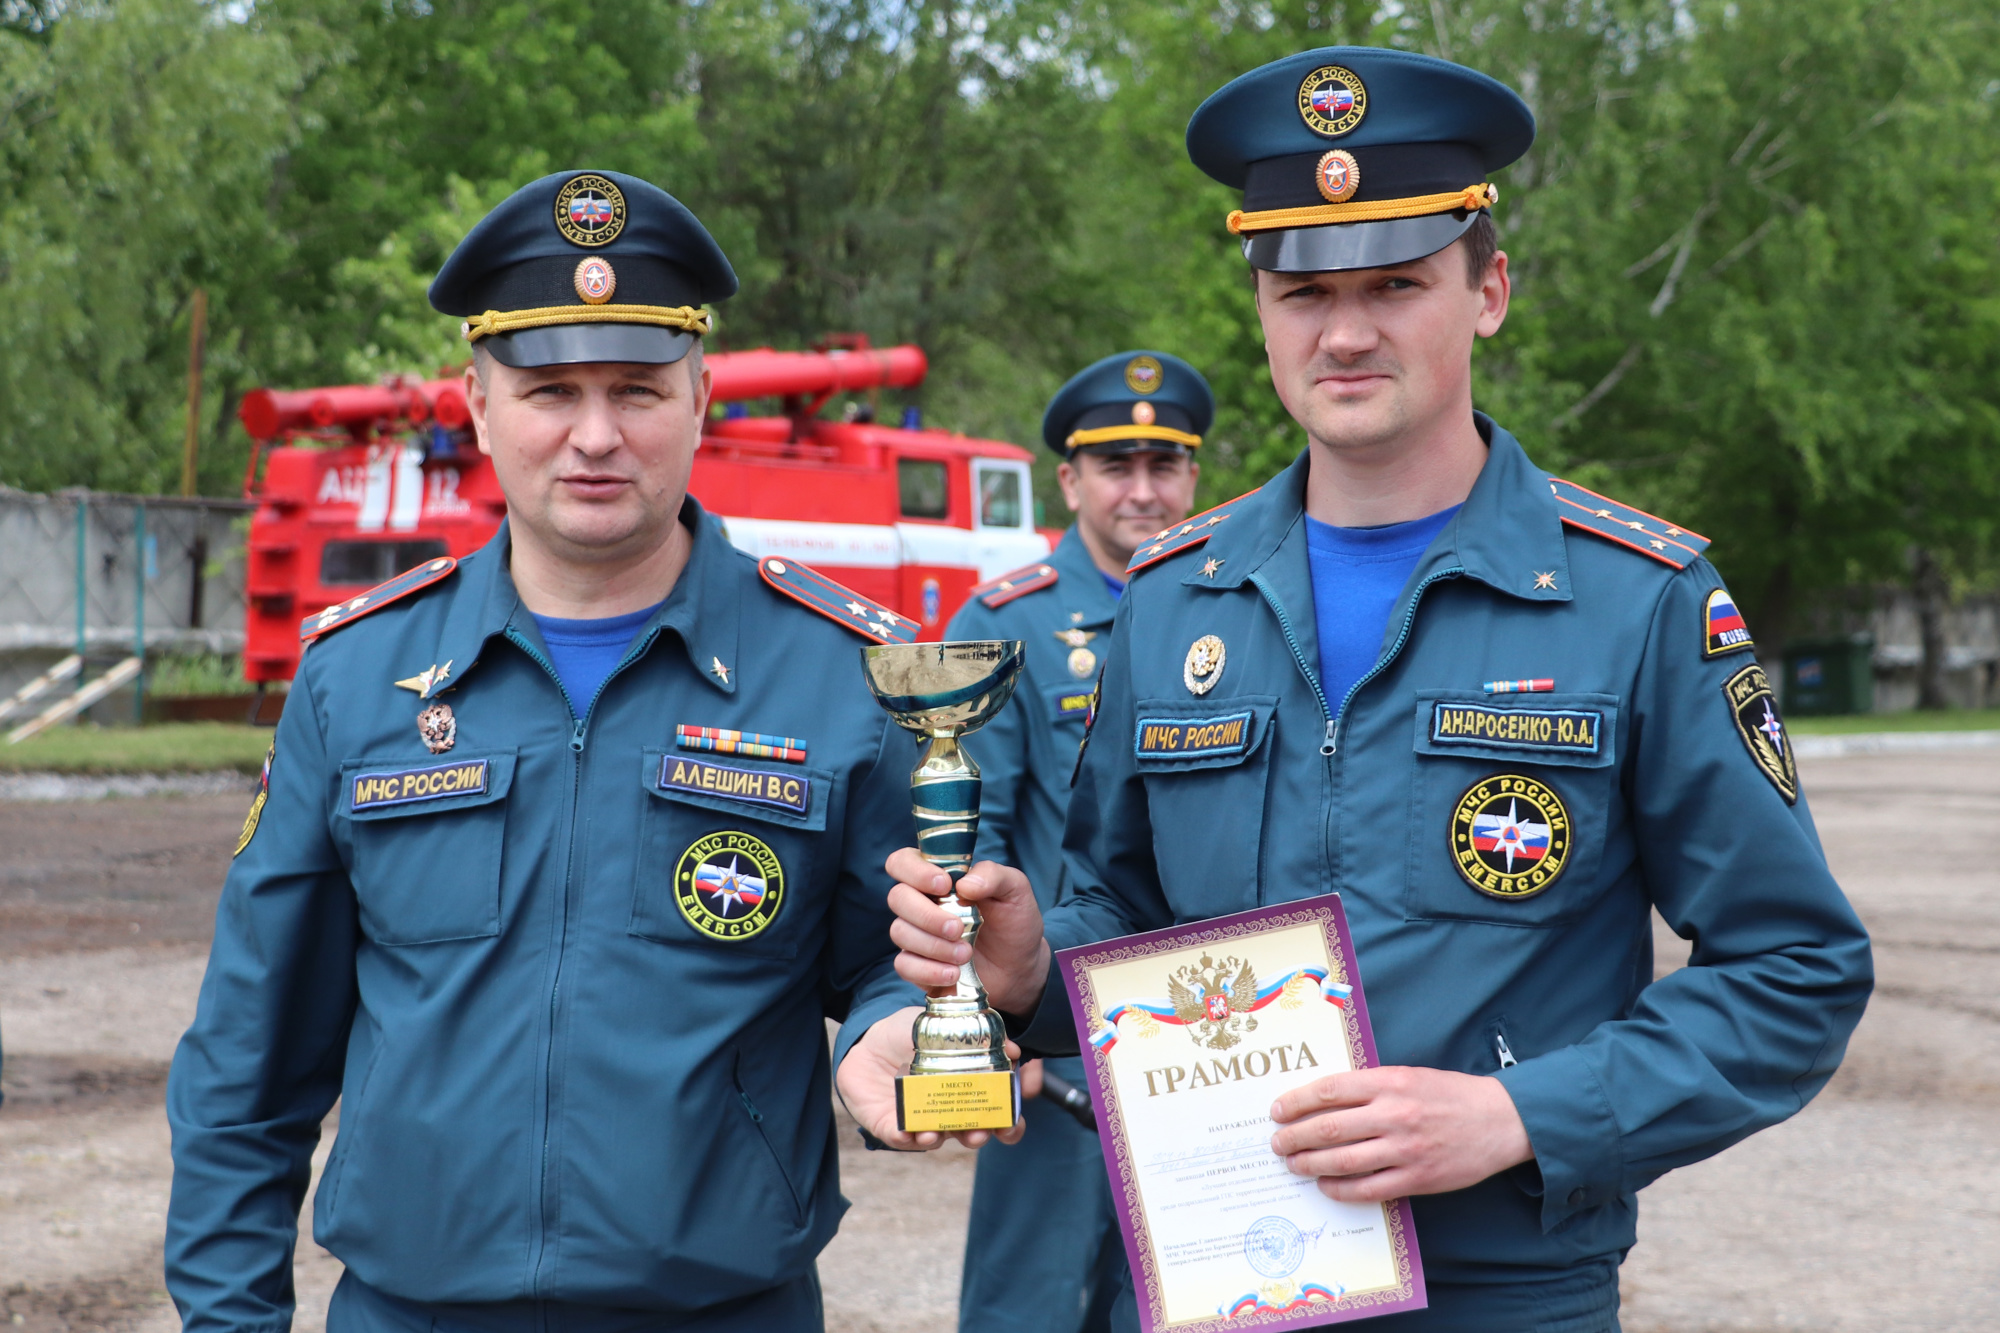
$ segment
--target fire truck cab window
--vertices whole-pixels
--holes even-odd
[[[942,519],[948,516],[947,468],[945,462],[919,459],[899,459],[898,464],[900,511],[904,517]]]
[[[437,540],[381,541],[329,541],[323,549],[319,582],[324,586],[347,585],[374,586],[426,561],[449,554],[445,542]]]
[[[998,528],[1019,529],[1025,526],[1024,498],[1027,479],[1025,467],[1020,465],[984,463],[975,465],[978,523],[981,528]]]

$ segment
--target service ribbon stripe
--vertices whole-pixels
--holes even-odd
[[[796,738],[710,727],[691,726],[682,723],[676,727],[677,744],[684,749],[775,759],[802,764],[807,758],[807,747],[805,742]]]
[[[1555,685],[1553,678],[1534,678],[1532,679],[1493,681],[1485,682],[1483,688],[1487,694],[1496,694],[1520,692],[1553,692]]]
[[[1346,1288],[1340,1287],[1338,1292],[1316,1283],[1307,1283],[1301,1290],[1300,1295],[1282,1305],[1272,1305],[1257,1293],[1246,1294],[1227,1308],[1218,1311],[1226,1317],[1234,1318],[1246,1313],[1291,1313],[1309,1309],[1315,1302],[1338,1302]]]

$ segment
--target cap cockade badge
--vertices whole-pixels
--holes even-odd
[[[555,199],[554,220],[560,234],[574,244],[594,248],[609,244],[623,232],[627,218],[626,201],[618,185],[601,175],[583,174],[572,178],[561,187]]]
[[[616,290],[616,274],[609,262],[601,257],[591,256],[579,261],[573,276],[574,287],[580,299],[588,305],[600,305],[609,301]]]
[[[1331,150],[1320,157],[1316,170],[1316,184],[1321,195],[1331,203],[1342,203],[1351,199],[1358,190],[1361,175],[1359,165],[1354,155],[1344,150]]]
[[[1219,680],[1225,666],[1226,650],[1223,641],[1217,636],[1210,634],[1198,638],[1189,648],[1184,665],[1183,682],[1192,694],[1199,696],[1207,694]]]
[[[1314,133],[1331,138],[1347,134],[1359,125],[1367,111],[1367,92],[1361,80],[1353,71],[1341,66],[1324,66],[1312,71],[1301,83],[1298,96],[1298,109],[1303,121]]]

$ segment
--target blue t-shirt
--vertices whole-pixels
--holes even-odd
[[[1395,603],[1424,552],[1460,508],[1454,506],[1419,520],[1370,528],[1344,528],[1305,518],[1317,627],[1320,674],[1328,706],[1337,714],[1349,690],[1375,665],[1383,650],[1384,634]]]
[[[1104,581],[1114,600],[1120,600],[1126,587],[1126,582],[1100,570],[1100,574]]]
[[[580,718],[633,641],[641,627],[657,612],[661,603],[648,608],[618,616],[598,619],[567,619],[533,615],[552,664],[569,699],[574,714]]]

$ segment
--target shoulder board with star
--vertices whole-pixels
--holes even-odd
[[[1138,572],[1205,543],[1217,525],[1230,518],[1232,508],[1257,492],[1253,490],[1155,534],[1136,550],[1125,571],[1128,580]]]
[[[1551,488],[1556,498],[1563,523],[1627,547],[1678,569],[1684,568],[1708,548],[1711,540],[1653,515],[1559,478],[1551,478]]]
[[[300,628],[301,643],[307,644],[332,631],[442,580],[456,570],[456,558],[440,557],[424,563],[355,597],[328,607],[303,619]]]
[[[877,644],[907,644],[916,641],[918,623],[860,595],[796,560],[766,557],[757,562],[763,581],[776,591]]]
[[[1052,565],[1045,562],[1037,562],[975,586],[968,595],[978,599],[989,608],[996,608],[1024,595],[1054,586],[1058,580],[1058,572]]]

